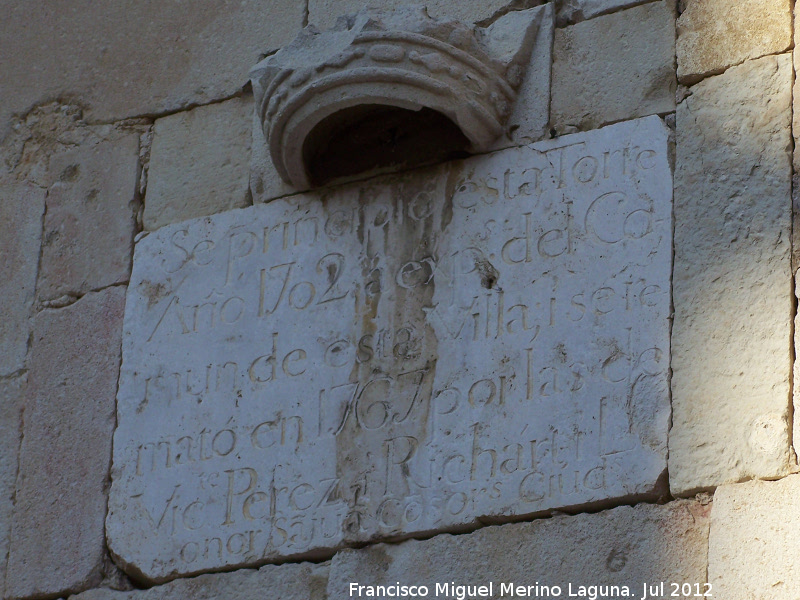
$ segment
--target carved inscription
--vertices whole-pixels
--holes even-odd
[[[654,493],[665,466],[668,402],[671,241],[671,183],[665,126],[654,117],[443,166],[427,172],[291,198],[163,228],[138,242],[128,299],[108,532],[114,554],[155,581],[179,574],[325,552],[346,544],[468,525],[482,518],[507,518],[616,498],[635,498]]]

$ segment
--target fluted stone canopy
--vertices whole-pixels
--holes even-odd
[[[259,63],[251,72],[258,114],[268,143],[271,157],[281,178],[300,189],[313,185],[304,158],[304,145],[311,132],[326,118],[352,107],[382,105],[415,111],[427,108],[445,116],[455,124],[468,141],[470,152],[484,151],[500,135],[516,98],[516,91],[523,79],[542,13],[535,9],[510,13],[486,27],[472,27],[456,21],[431,19],[422,6],[413,6],[386,13],[367,8],[355,15],[341,18],[333,30],[321,32],[312,26],[306,27],[291,44]]]

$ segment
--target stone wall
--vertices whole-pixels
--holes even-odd
[[[271,161],[248,71],[289,43],[305,26],[350,28],[361,0],[206,2],[70,3],[6,2],[0,43],[0,288],[4,293],[0,337],[0,597],[4,599],[333,599],[357,597],[361,586],[427,586],[430,598],[489,597],[649,597],[690,597],[795,599],[800,596],[794,527],[800,513],[800,478],[793,442],[796,436],[795,348],[798,182],[793,5],[790,0],[551,0],[430,0],[427,11],[481,29],[536,18],[534,50],[502,134],[486,152],[393,173],[367,172],[305,190],[287,184]],[[405,3],[384,0],[381,9],[400,9]]]

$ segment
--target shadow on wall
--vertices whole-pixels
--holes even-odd
[[[793,297],[791,267],[791,55],[754,59],[696,84],[677,110],[677,164],[675,176],[675,259],[673,289],[675,312],[672,367],[673,423],[670,439],[670,472],[672,493],[679,496],[750,478],[774,478],[789,474],[791,464],[792,416],[790,390]]]

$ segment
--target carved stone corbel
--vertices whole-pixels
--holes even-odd
[[[412,6],[389,13],[366,9],[354,16],[340,19],[333,31],[320,32],[311,26],[304,29],[292,43],[255,66],[251,72],[257,110],[275,167],[284,181],[298,188],[308,188],[316,183],[309,174],[304,153],[307,140],[317,126],[333,115],[361,106],[386,106],[415,111],[425,108],[441,114],[454,123],[469,143],[469,152],[484,152],[502,132],[525,74],[542,12],[534,9],[509,13],[487,27],[471,27],[456,21],[432,19],[422,6]]]

